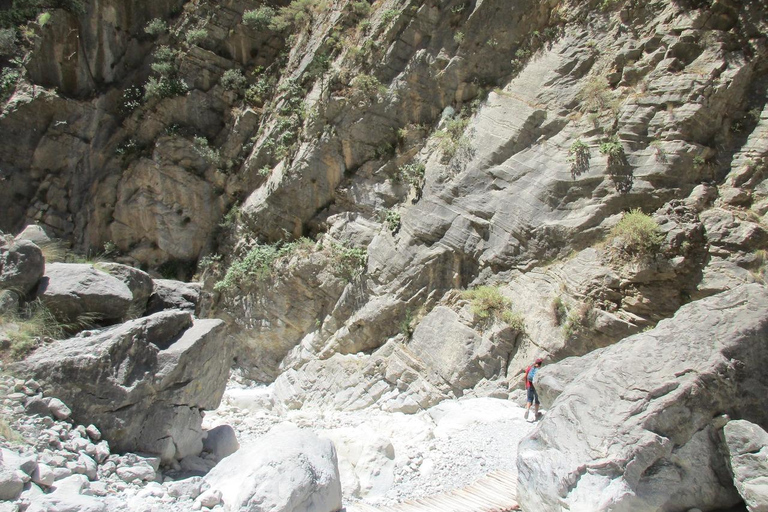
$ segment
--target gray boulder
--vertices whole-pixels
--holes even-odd
[[[17,240],[27,240],[39,246],[52,243],[52,239],[42,226],[32,224],[25,227],[15,238]]]
[[[123,282],[87,264],[52,263],[45,266],[45,274],[41,280],[36,294],[60,322],[70,323],[81,321],[85,315],[90,320],[106,322],[119,320],[125,316],[133,298],[131,291]]]
[[[130,266],[118,263],[109,262],[97,264],[97,269],[105,272],[123,282],[131,292],[133,297],[131,308],[136,316],[141,316],[146,309],[149,298],[153,290],[153,280],[147,273]]]
[[[341,486],[336,451],[331,441],[320,438],[312,432],[291,427],[285,428],[278,427],[273,431],[221,461],[204,479],[210,486],[211,490],[220,492],[224,503],[229,509],[244,512],[335,512],[341,509]]]
[[[33,290],[43,275],[45,267],[45,262],[41,249],[33,243],[26,240],[6,241],[0,239],[0,289],[12,289],[22,294],[26,294]]]
[[[187,283],[179,281],[167,279],[155,279],[153,282],[153,288],[147,308],[147,313],[152,314],[167,309],[179,309],[194,312],[196,309],[200,299],[201,284],[197,283]]]
[[[768,512],[768,433],[759,426],[744,420],[735,420],[727,423],[723,430],[729,457],[729,464],[733,474],[736,487],[746,504],[749,512]]]
[[[223,322],[219,320],[194,320],[188,312],[167,311],[128,322],[95,335],[72,338],[51,344],[15,366],[19,374],[33,376],[48,392],[69,404],[75,421],[95,424],[116,451],[137,451],[159,455],[164,463],[199,453],[202,449],[202,410],[216,408],[221,400],[229,372],[231,350],[223,338]]]
[[[740,501],[721,456],[716,425],[712,418],[724,413],[760,424],[768,424],[768,374],[763,370],[768,362],[768,288],[758,285],[747,285],[686,305],[672,319],[661,321],[654,330],[632,336],[599,352],[593,364],[585,365],[554,403],[536,430],[520,443],[518,458],[518,499],[524,508],[534,510],[646,511],[683,510],[704,504],[710,508],[726,508]]]
[[[236,452],[240,446],[236,436],[235,430],[229,425],[220,425],[208,431],[203,442],[203,448],[214,455],[217,461],[222,459]]]

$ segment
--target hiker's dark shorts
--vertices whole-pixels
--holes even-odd
[[[541,404],[540,403],[537,392],[536,391],[534,386],[530,386],[527,390],[527,402],[529,403],[533,403],[537,405]]]

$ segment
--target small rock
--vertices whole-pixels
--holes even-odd
[[[23,490],[24,483],[22,479],[17,473],[16,471],[6,469],[2,469],[0,472],[0,500],[6,500],[11,501],[16,499],[19,497]]]
[[[37,468],[37,470],[32,476],[32,481],[37,484],[42,486],[49,487],[53,484],[55,480],[55,476],[54,472],[52,468],[46,464],[40,463]]]
[[[117,474],[125,483],[130,483],[136,480],[143,481],[151,481],[155,479],[156,473],[154,469],[148,464],[143,462],[138,464],[130,466],[121,466],[116,469]]]
[[[197,498],[196,502],[199,502],[202,507],[212,508],[221,503],[222,497],[221,491],[210,489],[203,493]]]
[[[52,398],[48,404],[49,409],[55,418],[59,420],[63,420],[68,419],[71,415],[71,409],[65,404],[60,400],[56,398]]]
[[[89,437],[94,441],[96,442],[100,440],[101,438],[101,433],[97,427],[95,425],[91,424],[86,428],[86,432]]]
[[[192,477],[186,479],[168,483],[167,485],[168,493],[171,497],[194,499],[198,497],[202,491],[202,477]]]

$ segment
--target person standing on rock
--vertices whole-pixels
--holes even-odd
[[[525,383],[527,394],[527,399],[526,410],[524,415],[524,419],[528,420],[531,407],[533,404],[533,419],[530,421],[536,421],[538,418],[538,412],[540,403],[534,384],[535,376],[543,361],[541,358],[537,358],[533,364],[526,368],[525,375]]]

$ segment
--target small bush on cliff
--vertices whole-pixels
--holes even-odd
[[[248,10],[243,13],[242,20],[247,27],[257,30],[263,30],[269,28],[277,11],[271,7],[267,6],[261,6],[253,10]]]
[[[446,124],[444,128],[435,132],[435,136],[439,142],[439,147],[443,154],[444,160],[450,160],[460,149],[469,145],[469,139],[463,134],[469,124],[469,119],[460,117],[449,120]]]
[[[278,12],[274,17],[270,26],[274,30],[280,31],[288,29],[300,28],[309,24],[315,12],[325,7],[325,2],[318,0],[294,0],[288,5],[280,8]]]
[[[462,294],[462,298],[470,300],[470,310],[482,323],[494,319],[502,321],[519,331],[524,332],[524,320],[521,314],[512,310],[512,304],[511,300],[503,296],[498,287],[492,286],[481,286],[476,288],[464,291]]]
[[[578,138],[571,146],[568,153],[569,157],[571,175],[574,179],[584,173],[589,169],[590,153],[589,146]]]
[[[240,92],[244,91],[247,85],[247,80],[240,69],[231,69],[224,72],[220,80],[220,83],[225,89]]]
[[[186,42],[191,46],[199,46],[208,36],[208,31],[202,28],[198,28],[196,29],[192,29],[187,32],[185,36]]]
[[[658,250],[664,238],[658,224],[651,216],[644,213],[638,209],[634,209],[624,214],[619,222],[613,229],[611,233],[615,244],[626,254],[639,256],[653,254]]]
[[[144,31],[151,36],[156,37],[168,31],[167,23],[163,20],[159,18],[155,18],[150,21],[146,24]]]
[[[275,264],[279,258],[289,255],[299,248],[314,244],[310,239],[302,238],[293,242],[280,242],[273,244],[255,244],[244,256],[233,259],[230,264],[223,279],[214,284],[214,291],[226,291],[245,283],[264,280],[271,276],[275,268]]]

